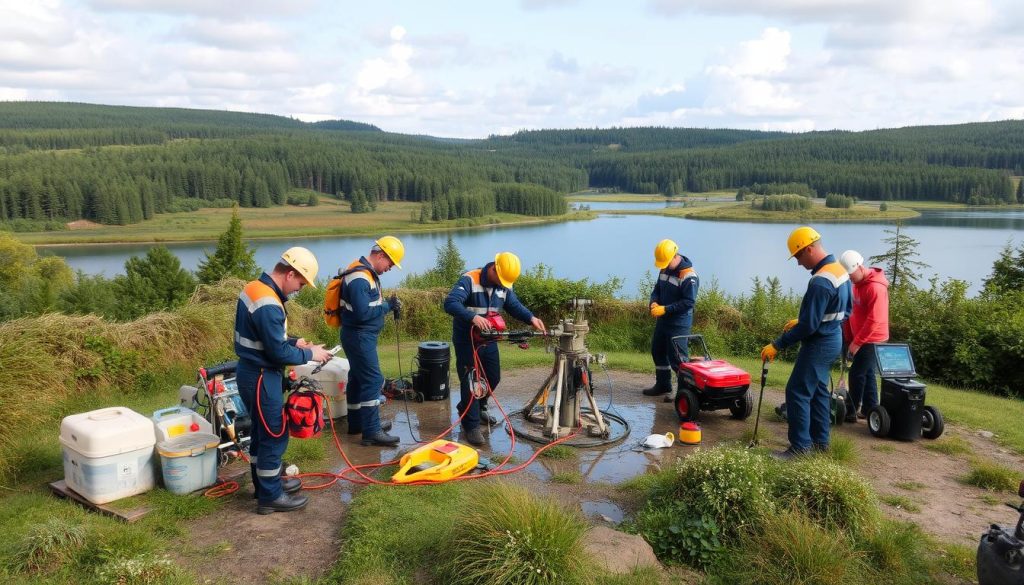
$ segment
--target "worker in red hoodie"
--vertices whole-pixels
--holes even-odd
[[[850,397],[854,407],[846,416],[846,422],[856,422],[858,418],[864,419],[879,404],[876,377],[876,360],[873,344],[887,341],[889,337],[889,313],[888,282],[881,268],[864,266],[864,257],[855,250],[846,250],[840,257],[840,262],[847,271],[853,284],[853,311],[843,325],[843,337],[847,350],[847,358],[853,361],[849,370],[849,385]]]

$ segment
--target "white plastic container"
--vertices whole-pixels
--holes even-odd
[[[213,434],[211,423],[190,409],[180,406],[162,409],[154,412],[151,418],[154,424],[156,443],[170,440],[182,435],[196,433]]]
[[[67,486],[94,504],[101,504],[148,491],[156,484],[153,464],[155,439],[153,422],[148,418],[125,407],[110,407],[89,412],[67,416],[62,421],[60,431],[65,479]]]
[[[319,382],[328,402],[325,406],[325,418],[329,416],[334,419],[338,419],[347,415],[346,389],[350,365],[346,358],[332,357],[317,374],[310,376],[311,372],[316,368],[318,362],[312,362],[294,367],[294,370],[299,377],[310,377]]]
[[[216,435],[209,433],[188,433],[157,444],[157,451],[160,455],[164,485],[168,491],[177,494],[186,494],[213,485],[217,479],[217,447],[220,441]]]

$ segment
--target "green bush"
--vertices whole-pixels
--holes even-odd
[[[555,502],[539,499],[523,488],[514,485],[497,483],[479,486],[479,493],[471,496],[473,502],[479,502],[457,517],[448,545],[448,551],[439,568],[441,582],[452,585],[468,585],[485,584],[507,585],[560,584],[571,585],[587,582],[591,579],[582,545],[586,523],[577,513],[568,511]]]
[[[776,501],[783,502],[800,511],[819,524],[829,529],[845,530],[855,534],[872,529],[878,521],[878,500],[868,483],[851,471],[825,458],[815,456],[781,466],[772,489],[772,493]]]
[[[909,342],[913,348],[915,365],[921,374],[933,380],[961,387],[970,387],[1000,395],[1020,395],[1021,387],[1017,371],[1024,358],[1024,291],[1006,291],[1001,294],[985,294],[971,298],[967,297],[967,283],[952,279],[942,282],[932,278],[929,288],[899,287],[890,292],[890,339]]]
[[[848,196],[834,193],[830,193],[826,195],[825,205],[828,208],[847,209],[852,207],[856,201],[855,197]]]
[[[665,562],[685,563],[698,568],[705,568],[715,563],[724,549],[721,537],[723,531],[713,517],[694,514],[686,502],[670,502],[658,507],[646,507],[638,514],[635,521],[640,533],[651,546],[657,557]]]
[[[667,471],[668,479],[654,487],[647,505],[649,509],[656,509],[673,502],[687,503],[688,516],[696,518],[703,517],[713,519],[721,529],[723,540],[730,541],[759,521],[763,516],[774,508],[774,502],[770,496],[775,464],[763,456],[746,449],[727,447],[728,448],[699,449]]]
[[[806,197],[799,195],[786,194],[784,195],[769,195],[763,198],[760,208],[766,211],[796,211],[809,209],[811,206],[811,201]]]

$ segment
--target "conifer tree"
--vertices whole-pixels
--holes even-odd
[[[196,275],[202,284],[213,284],[227,276],[232,276],[245,280],[251,280],[259,275],[259,268],[255,261],[254,250],[243,241],[242,223],[239,214],[237,204],[234,208],[228,229],[219,236],[217,247],[213,254],[205,253],[205,260],[201,262]]]
[[[874,263],[880,263],[884,266],[893,288],[911,285],[920,277],[920,270],[926,269],[931,266],[918,260],[919,255],[916,250],[919,242],[901,231],[902,222],[896,222],[896,230],[883,230],[892,236],[882,240],[891,246],[884,254],[869,257],[869,262]]]

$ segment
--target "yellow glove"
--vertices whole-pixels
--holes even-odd
[[[787,332],[792,329],[792,328],[798,324],[798,319],[792,319],[788,321],[787,321],[785,325],[783,327],[783,332]]]
[[[656,303],[651,305],[650,314],[654,317],[660,317],[664,315],[666,311],[665,307]]]
[[[778,350],[773,343],[770,343],[762,349],[760,356],[763,362],[772,362],[778,354]]]

